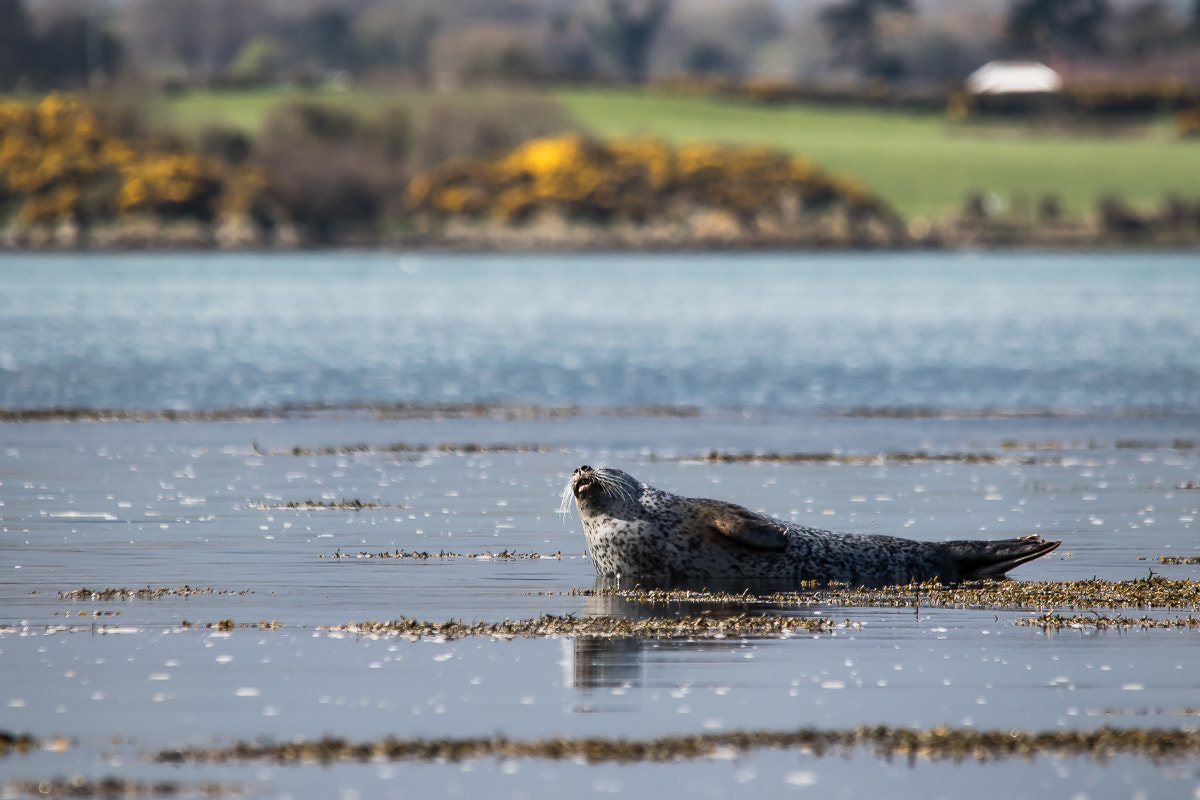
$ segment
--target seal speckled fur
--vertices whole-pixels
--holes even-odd
[[[686,581],[697,578],[785,579],[846,582],[855,585],[883,586],[936,579],[946,581],[1001,576],[1008,570],[1057,549],[1061,541],[1047,541],[1036,535],[1011,540],[923,542],[887,536],[849,534],[803,527],[718,500],[683,497],[643,484],[621,470],[583,466],[576,469],[568,486],[579,511],[592,560],[599,575]]]

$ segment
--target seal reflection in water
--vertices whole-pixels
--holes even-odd
[[[881,535],[856,535],[803,527],[718,500],[683,497],[646,485],[621,470],[583,466],[576,469],[568,486],[578,508],[593,563],[601,576],[632,577],[664,581],[686,581],[709,578],[838,582],[867,586],[901,585],[914,581],[938,579],[946,582],[1003,576],[1008,570],[1055,550],[1062,542],[1047,541],[1036,535],[1010,540],[923,542]]]

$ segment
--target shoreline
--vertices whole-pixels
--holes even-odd
[[[562,243],[522,243],[443,240],[384,240],[365,242],[357,239],[306,245],[244,245],[234,246],[183,244],[167,239],[122,246],[55,245],[33,246],[0,246],[0,255],[132,254],[157,252],[229,254],[238,253],[278,254],[337,251],[471,254],[499,253],[527,254],[630,253],[730,253],[763,252],[985,252],[1008,253],[1032,252],[1063,253],[1105,252],[1113,250],[1160,253],[1200,251],[1200,236],[1195,241],[1147,242],[1124,240],[1100,240],[1069,244],[1053,240],[1035,240],[996,243],[984,242],[897,244],[837,244],[806,241],[726,242],[699,242],[665,245],[652,245],[618,242],[589,245]]]
[[[1200,226],[1193,231],[1177,229],[1120,234],[1089,225],[1017,230],[1010,227],[950,224],[915,230],[803,231],[795,234],[728,232],[722,235],[697,235],[688,231],[658,227],[605,229],[580,227],[483,227],[432,233],[378,234],[355,231],[321,240],[306,237],[290,226],[271,233],[243,228],[230,232],[224,227],[182,223],[138,228],[112,227],[89,232],[72,227],[0,233],[0,253],[116,253],[160,250],[222,253],[239,251],[287,253],[314,250],[393,250],[460,253],[487,252],[575,253],[582,252],[737,252],[760,251],[896,251],[925,252],[990,250],[999,252],[1035,250],[1077,252],[1115,248],[1145,251],[1189,251],[1200,249]]]

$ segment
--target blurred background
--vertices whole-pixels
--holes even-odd
[[[8,247],[249,246],[454,243],[532,247],[767,245],[901,246],[1125,243],[1192,247],[1200,232],[1200,2],[1190,0],[840,0],[802,3],[750,0],[0,0],[0,237]]]

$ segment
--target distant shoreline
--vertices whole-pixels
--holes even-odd
[[[1111,235],[1089,228],[1025,232],[976,230],[955,226],[930,231],[922,236],[870,235],[851,237],[830,234],[778,235],[685,236],[663,231],[623,231],[583,230],[552,234],[536,231],[498,229],[460,234],[424,234],[384,235],[350,234],[321,241],[307,240],[297,236],[230,236],[189,226],[184,230],[168,228],[131,236],[102,231],[96,235],[40,233],[32,236],[0,236],[0,253],[76,252],[115,253],[160,250],[206,252],[298,252],[308,250],[353,249],[446,252],[680,252],[782,250],[857,251],[1051,250],[1080,251],[1114,248],[1155,251],[1200,249],[1200,227],[1191,235],[1173,231],[1168,234]]]

